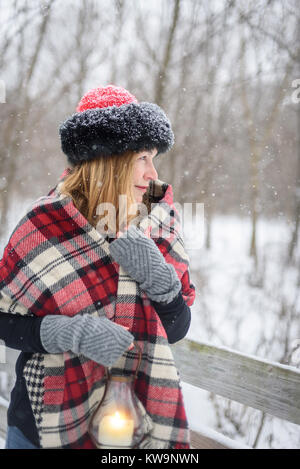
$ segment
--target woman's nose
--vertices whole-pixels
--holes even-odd
[[[158,179],[158,174],[152,162],[150,164],[149,162],[149,167],[147,168],[146,175],[145,175],[147,179],[155,180]]]

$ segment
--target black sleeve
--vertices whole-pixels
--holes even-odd
[[[168,304],[151,301],[165,329],[168,339],[169,343],[172,344],[180,340],[185,337],[189,329],[191,320],[191,313],[190,309],[184,300],[181,292]]]
[[[0,339],[4,341],[7,347],[25,352],[36,353],[47,353],[47,352],[42,345],[40,337],[40,328],[43,317],[25,316],[19,314],[5,313],[0,311]]]

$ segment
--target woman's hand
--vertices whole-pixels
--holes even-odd
[[[122,356],[125,351],[130,350],[134,347],[133,341],[135,337],[130,333],[129,328],[118,324],[103,316],[100,317],[87,314],[70,317],[58,315],[48,315],[44,317],[41,323],[40,334],[42,345],[48,353],[62,353],[67,351],[71,351],[76,354],[81,354],[94,361],[105,366],[111,366]]]
[[[145,291],[150,298],[155,301],[168,303],[174,299],[181,289],[181,283],[173,265],[169,264],[165,261],[164,257],[150,235],[152,227],[148,227],[145,234],[135,226],[131,225],[124,233],[118,232],[117,237],[109,246],[110,252],[112,256],[136,282],[140,284],[141,289]]]

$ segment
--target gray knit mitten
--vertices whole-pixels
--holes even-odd
[[[175,298],[181,289],[181,283],[173,266],[165,261],[164,257],[155,243],[153,239],[149,238],[139,229],[132,224],[125,233],[110,244],[110,252],[113,257],[135,281],[139,283],[142,290],[146,292],[150,299],[157,302],[164,303],[169,303]]]
[[[40,335],[42,344],[46,351],[50,353],[60,353],[70,351],[76,354],[81,354],[94,361],[105,366],[111,366],[128,348],[134,339],[133,335],[124,328],[105,317],[94,317],[87,314],[83,315],[76,315],[72,317],[55,315],[46,315],[41,322]]]

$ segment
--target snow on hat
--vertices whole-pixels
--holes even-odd
[[[169,150],[174,142],[174,136],[170,122],[163,110],[157,104],[146,102],[138,102],[137,98],[124,88],[112,85],[89,90],[82,98],[76,108],[77,112],[65,120],[59,127],[62,151],[67,155],[68,162],[74,166],[83,162],[97,158],[114,154],[121,154],[128,150],[137,151],[157,149],[159,154]]]

